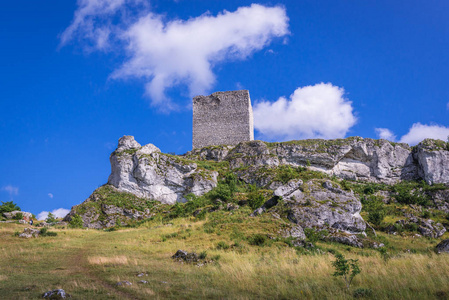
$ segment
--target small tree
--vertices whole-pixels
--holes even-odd
[[[2,203],[2,205],[0,205],[0,213],[10,212],[15,211],[19,211],[21,210],[19,206],[18,206],[12,201],[5,202],[1,201]]]
[[[47,223],[53,223],[57,222],[55,215],[50,212],[47,217],[46,220]]]
[[[334,254],[337,259],[331,263],[335,269],[335,273],[334,271],[333,276],[338,277],[340,276],[343,277],[346,286],[349,292],[349,290],[350,286],[355,276],[361,272],[361,270],[358,264],[358,259],[354,260],[355,259],[346,259],[342,254],[338,253]]]
[[[83,221],[82,217],[77,214],[74,214],[71,218],[69,224],[71,228],[82,228],[83,226]]]

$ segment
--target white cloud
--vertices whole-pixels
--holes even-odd
[[[61,208],[51,211],[51,213],[57,218],[62,218],[66,216],[70,211],[70,210],[62,208]],[[49,212],[47,211],[42,211],[37,215],[37,219],[40,220],[45,220],[48,216]]]
[[[17,195],[18,195],[19,189],[20,188],[10,185],[6,185],[1,188],[2,191],[4,191],[8,192],[10,196]]]
[[[428,125],[422,124],[418,122],[413,124],[408,133],[401,137],[400,142],[407,143],[411,145],[415,145],[427,138],[438,139],[445,141],[447,141],[449,134],[449,127],[438,125]]]
[[[114,16],[119,9],[125,4],[125,0],[78,0],[78,9],[75,11],[72,23],[60,36],[61,41],[61,45],[65,45],[67,43],[77,34],[82,35],[84,38],[93,42],[95,47],[99,49],[105,49],[108,42],[112,24],[104,20],[105,18]],[[127,1],[131,3],[135,1]]]
[[[253,111],[254,115],[255,127],[264,137],[270,140],[284,140],[314,138],[343,138],[351,127],[356,123],[356,118],[353,113],[352,103],[344,97],[344,89],[333,85],[330,83],[321,83],[313,86],[298,87],[288,100],[284,96],[273,102],[264,101],[255,104]]]
[[[48,195],[52,200],[54,196],[52,193],[48,193]]]
[[[180,85],[187,85],[191,96],[205,93],[215,84],[214,65],[228,60],[243,59],[270,44],[273,38],[288,35],[288,18],[284,7],[278,6],[270,7],[254,4],[248,7],[240,7],[235,12],[224,11],[213,17],[208,13],[186,20],[165,21],[164,16],[153,13],[146,9],[139,10],[142,16],[131,20],[129,16],[134,10],[125,11],[131,3],[139,4],[143,1],[119,0],[80,0],[73,22],[61,36],[61,44],[65,43],[77,36],[92,42],[97,49],[102,50],[114,39],[117,47],[125,49],[128,57],[121,67],[112,74],[110,78],[139,78],[146,82],[146,93],[151,99],[151,104],[165,110],[177,108],[165,95],[166,89]],[[119,24],[113,24],[112,20],[118,13],[127,19],[120,18]]]
[[[390,141],[396,141],[396,136],[393,132],[386,128],[375,128],[375,130],[377,135],[380,139],[384,139]]]

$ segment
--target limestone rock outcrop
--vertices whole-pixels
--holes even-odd
[[[108,183],[123,192],[128,192],[142,198],[146,198],[169,204],[174,204],[177,202],[185,202],[185,195],[192,193],[196,195],[201,195],[209,191],[217,185],[217,181],[218,173],[204,169],[199,168],[196,163],[174,156],[164,154],[155,146],[151,144],[143,146],[136,142],[132,136],[125,136],[120,138],[117,150],[112,153],[110,157],[111,167],[111,175],[109,176]]]
[[[222,151],[209,155],[207,159],[212,159],[218,161],[224,160],[229,161],[230,167],[239,173],[239,177],[247,182],[262,185],[267,182],[244,175],[253,174],[258,167],[274,167],[282,165],[287,165],[295,167],[306,166],[313,170],[319,171],[345,179],[387,183],[392,184],[402,180],[409,180],[424,179],[428,184],[439,183],[449,183],[449,151],[446,143],[438,140],[425,140],[413,148],[403,143],[394,143],[383,139],[377,140],[358,137],[351,137],[346,139],[324,140],[319,139],[313,140],[304,140],[276,143],[267,143],[260,141],[241,142],[226,154]],[[203,159],[192,151],[187,153],[185,157]]]
[[[19,234],[19,237],[24,238],[30,238],[34,237],[37,238],[39,236],[40,232],[40,230],[31,228],[25,228],[23,232],[24,233]]]
[[[16,215],[20,214],[22,215],[22,219],[29,220],[32,218],[32,213],[28,212],[20,211],[13,211],[11,212],[7,212],[3,213],[3,216],[7,219],[13,219],[17,216]]]
[[[286,213],[289,220],[294,223],[299,225],[303,228],[312,228],[317,230],[326,229],[332,229],[350,234],[356,234],[365,232],[366,224],[360,215],[362,207],[361,203],[352,192],[344,191],[335,183],[329,181],[315,180],[311,180],[306,183],[297,180],[293,180],[275,190],[275,195],[283,198],[283,206],[278,209],[279,214]]]
[[[436,183],[449,183],[449,147],[444,145],[445,143],[441,141],[429,139],[425,139],[425,140],[418,144],[416,148],[415,157],[419,165],[419,176],[423,179],[429,184]]]

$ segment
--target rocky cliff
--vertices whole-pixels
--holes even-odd
[[[223,203],[228,202],[227,208],[235,209],[237,201],[242,205],[250,205],[255,209],[251,215],[256,216],[268,213],[287,222],[286,228],[280,230],[285,235],[301,239],[305,237],[303,229],[324,230],[330,234],[330,240],[361,246],[353,234],[365,233],[366,223],[360,214],[362,209],[361,195],[354,193],[344,180],[354,185],[370,183],[389,186],[402,181],[415,183],[406,191],[394,188],[378,192],[384,202],[399,200],[406,203],[426,203],[432,199],[435,206],[444,210],[448,208],[447,190],[444,184],[449,185],[449,157],[448,144],[441,141],[426,140],[414,147],[382,140],[365,139],[357,137],[333,140],[307,140],[278,143],[267,143],[260,141],[243,142],[235,146],[214,146],[196,149],[181,156],[164,154],[153,144],[142,146],[131,136],[124,136],[119,141],[117,149],[110,155],[111,171],[107,184],[94,192],[86,201],[72,209],[66,220],[70,221],[74,215],[81,215],[85,227],[102,228],[149,218],[155,215],[155,207],[185,202],[189,199],[200,199],[201,205],[193,204],[194,216],[223,209]],[[159,213],[172,215],[174,210],[166,206]],[[427,184],[425,189],[417,185],[422,178]],[[428,187],[435,184],[441,185],[436,190]],[[262,191],[254,197],[254,188]],[[438,235],[434,229],[429,229],[434,236]],[[259,205],[249,203],[258,199]],[[420,226],[427,221],[419,219]],[[242,186],[236,191],[237,182]]]
[[[174,204],[177,202],[185,202],[185,195],[192,193],[195,195],[201,195],[209,191],[217,185],[217,179],[218,173],[199,167],[195,162],[184,159],[180,157],[164,154],[155,146],[151,144],[143,146],[136,142],[132,136],[124,136],[119,140],[118,147],[110,156],[111,168],[111,173],[108,180],[108,184],[112,185],[120,191],[130,193],[142,198],[146,198],[169,204]]]
[[[231,149],[227,147],[209,147],[188,152],[185,156],[192,159],[209,159],[219,161],[225,160],[229,161],[231,169],[238,171],[244,169],[252,169],[264,166],[273,167],[283,165],[296,166],[306,166],[311,169],[342,178],[357,181],[380,182],[390,184],[403,180],[411,180],[424,179],[428,184],[441,183],[449,183],[449,148],[445,142],[436,140],[426,139],[415,147],[411,147],[406,144],[358,137],[351,137],[346,139],[326,140],[303,140],[278,143],[268,143],[257,141],[242,143]]]

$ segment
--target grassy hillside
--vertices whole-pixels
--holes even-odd
[[[15,236],[15,232],[22,231],[25,225],[6,223],[0,224],[0,291],[2,299],[30,299],[39,297],[47,290],[62,288],[76,299],[215,299],[219,298],[234,299],[349,299],[361,294],[360,287],[368,294],[367,299],[446,299],[449,295],[449,255],[435,255],[432,250],[439,240],[429,239],[412,235],[395,236],[379,233],[378,241],[386,244],[386,252],[373,249],[360,249],[332,243],[324,243],[314,236],[309,236],[309,241],[316,243],[314,248],[296,248],[289,245],[289,241],[275,238],[279,220],[273,218],[268,214],[255,218],[249,217],[250,207],[243,207],[236,211],[215,211],[200,218],[182,217],[169,219],[155,218],[131,228],[117,228],[111,231],[61,228],[52,229],[58,236],[22,239]],[[328,250],[341,252],[347,258],[358,259],[362,271],[354,280],[350,292],[346,290],[342,279],[332,276],[334,269],[330,263],[336,259]],[[176,262],[170,258],[179,249],[201,253],[213,261],[201,267],[194,264]],[[117,287],[116,283],[123,280],[129,280],[133,286]],[[146,272],[149,276],[137,277],[140,272]],[[138,280],[146,280],[149,284],[139,284]]]

